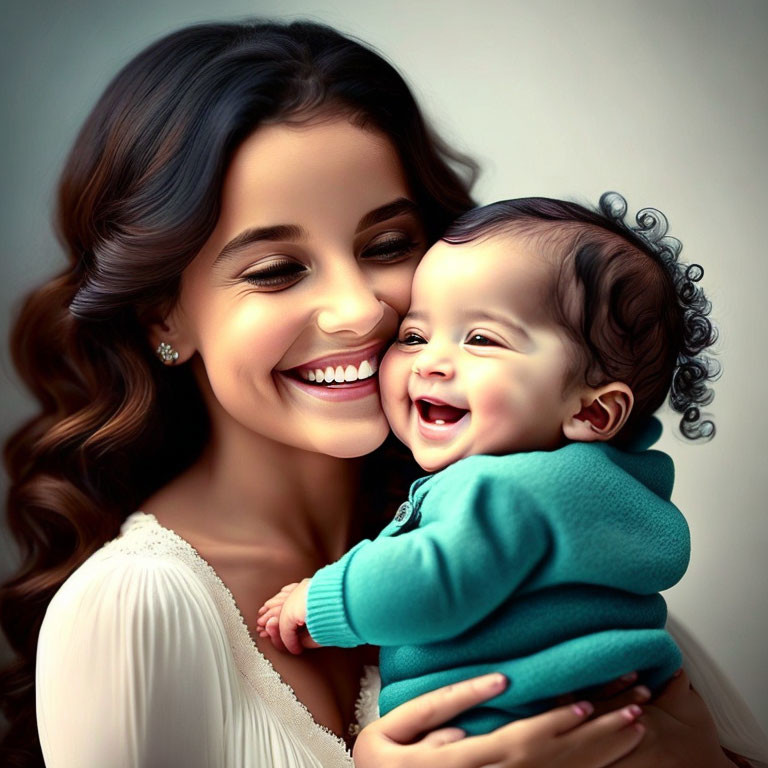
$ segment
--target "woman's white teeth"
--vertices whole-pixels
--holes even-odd
[[[365,360],[357,367],[351,364],[346,366],[339,365],[334,367],[330,365],[324,369],[319,368],[314,370],[300,371],[301,377],[311,382],[326,383],[341,383],[352,382],[372,377],[377,370],[369,360]]]

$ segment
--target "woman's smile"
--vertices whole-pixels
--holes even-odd
[[[323,356],[298,366],[276,373],[304,392],[320,399],[339,401],[363,398],[378,394],[378,371],[380,359],[386,345],[382,341],[360,350],[344,351]]]

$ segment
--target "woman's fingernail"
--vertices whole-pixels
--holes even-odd
[[[624,675],[619,678],[620,681],[626,683],[630,683],[637,679],[637,672],[633,671]]]
[[[646,701],[651,698],[652,694],[649,688],[643,685],[639,685],[641,686],[636,686],[633,690],[636,698],[640,701]]]
[[[683,670],[684,669],[680,668],[676,670],[672,675],[673,678],[677,678],[682,674]]]
[[[507,677],[500,673],[493,673],[487,676],[487,684],[489,688],[494,689],[501,689],[506,687],[507,681]]]
[[[638,706],[633,704],[628,706],[622,710],[622,713],[628,720],[633,721],[642,714],[642,709]]]
[[[577,703],[572,705],[572,711],[579,716],[586,716],[590,714],[594,711],[594,707],[590,702],[586,701],[581,701]]]
[[[635,723],[629,726],[629,727],[641,734],[645,733],[645,726],[641,723]]]

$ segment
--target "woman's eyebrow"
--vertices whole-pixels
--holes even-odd
[[[401,197],[393,201],[377,208],[365,214],[360,220],[356,230],[356,234],[374,225],[395,217],[401,215],[409,213],[418,216],[420,210],[418,205],[410,199]]]
[[[266,241],[301,241],[306,239],[306,233],[303,228],[296,225],[276,225],[267,227],[251,228],[244,230],[227,243],[218,254],[213,264],[215,266],[232,257],[238,252],[257,242]]]
[[[224,246],[215,259],[213,266],[217,266],[254,243],[265,241],[290,241],[299,242],[307,239],[307,232],[300,226],[286,224],[246,229],[237,235]],[[419,208],[416,203],[406,198],[402,197],[366,213],[360,220],[355,231],[356,234],[374,225],[403,214],[410,213],[418,216]]]

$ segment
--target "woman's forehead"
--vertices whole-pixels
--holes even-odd
[[[299,125],[278,124],[262,126],[246,139],[234,155],[224,181],[220,224],[226,227],[298,224],[315,220],[331,222],[357,220],[368,211],[408,193],[407,181],[395,148],[383,134],[354,126],[346,118]]]

